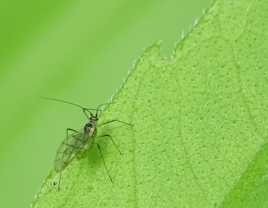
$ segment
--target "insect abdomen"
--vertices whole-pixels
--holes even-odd
[[[60,172],[66,168],[71,161],[77,154],[79,152],[83,149],[88,141],[88,136],[81,133],[80,134],[72,135],[64,140],[58,149],[55,160],[54,164],[54,168],[56,172]]]

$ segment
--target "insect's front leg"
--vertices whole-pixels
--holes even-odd
[[[129,123],[116,119],[113,119],[102,123],[98,125],[98,127],[106,125],[111,123],[116,122],[122,123],[129,126],[133,126],[133,124]]]

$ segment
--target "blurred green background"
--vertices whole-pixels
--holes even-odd
[[[47,96],[65,99],[93,107],[100,103],[107,102],[120,86],[134,62],[139,56],[144,48],[149,46],[157,40],[163,40],[162,55],[170,55],[175,44],[179,39],[182,31],[188,31],[196,18],[202,16],[202,11],[210,6],[211,0],[164,0],[130,1],[126,0],[92,1],[50,0],[42,1],[24,0],[26,1],[12,0],[0,2],[0,21],[1,25],[0,42],[0,93],[1,97],[0,120],[1,135],[0,142],[0,207],[17,207],[21,208],[28,207],[41,185],[42,181],[52,167],[56,149],[59,144],[65,136],[65,128],[70,127],[78,129],[85,121],[84,117],[79,110],[67,105],[41,100],[39,96]]]

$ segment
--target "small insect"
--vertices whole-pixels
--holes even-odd
[[[57,151],[54,163],[54,169],[58,174],[59,172],[58,190],[60,190],[61,175],[63,170],[64,170],[77,155],[81,151],[89,147],[86,146],[96,144],[98,150],[104,165],[104,167],[111,182],[113,182],[106,165],[100,145],[96,141],[95,143],[95,138],[100,137],[106,137],[110,139],[117,150],[121,154],[122,154],[117,145],[110,134],[97,135],[97,128],[114,122],[118,122],[127,125],[132,126],[132,124],[122,121],[116,119],[110,120],[100,124],[98,124],[99,117],[102,111],[101,107],[110,103],[101,104],[95,109],[87,108],[82,106],[78,104],[63,100],[53,98],[43,97],[45,99],[68,104],[75,106],[80,108],[88,120],[81,131],[78,131],[74,129],[68,128],[66,130],[66,137],[59,147]],[[93,110],[96,113],[92,113]]]

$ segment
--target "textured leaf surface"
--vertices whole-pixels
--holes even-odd
[[[146,50],[137,62],[136,66],[101,118],[102,121],[115,118],[134,123],[134,128],[123,127],[117,128],[109,127],[100,129],[100,132],[111,133],[123,151],[123,156],[119,155],[111,143],[105,140],[99,141],[104,151],[104,157],[114,181],[110,183],[96,148],[91,149],[78,159],[73,161],[63,173],[62,180],[62,189],[59,193],[52,184],[57,176],[52,172],[47,178],[33,205],[34,208],[57,207],[76,207],[80,208],[91,207],[267,207],[268,179],[268,148],[266,144],[268,129],[268,74],[267,70],[268,60],[268,5],[267,1],[243,0],[225,0],[216,2],[187,36],[177,45],[173,58],[164,58],[159,54],[160,45],[156,44]]]

